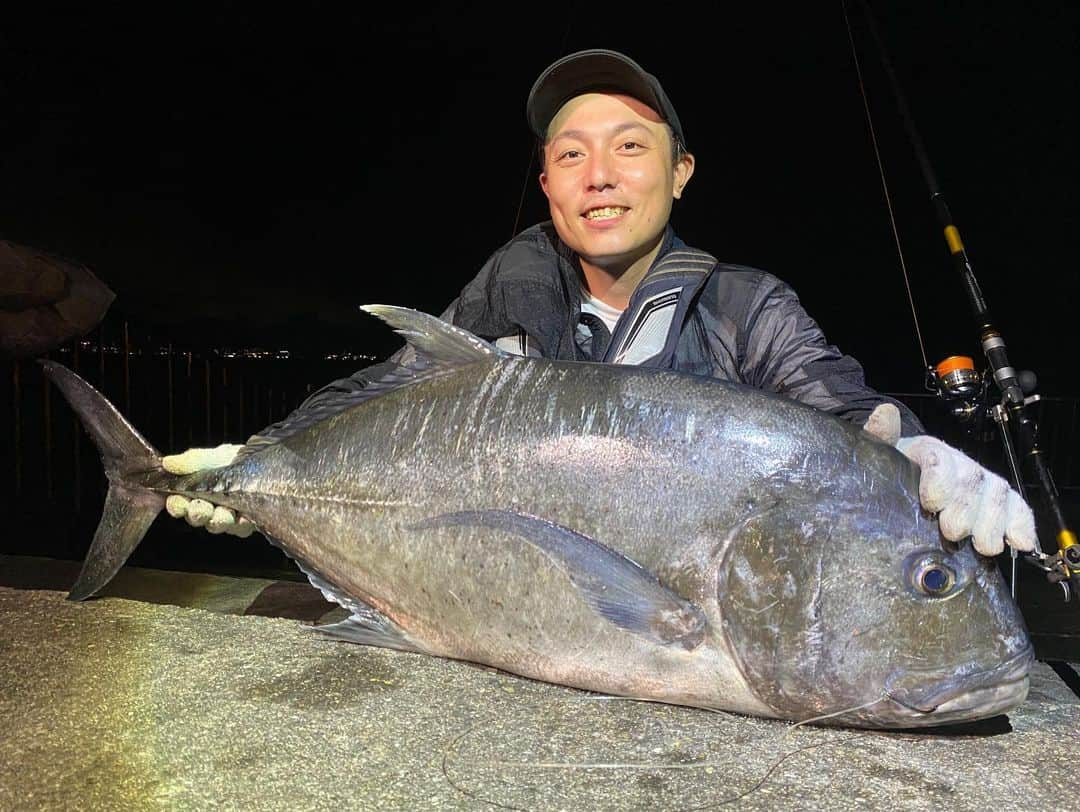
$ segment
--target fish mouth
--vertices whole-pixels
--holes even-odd
[[[1029,647],[998,667],[980,673],[952,675],[923,687],[906,687],[902,684],[924,676],[910,672],[889,681],[882,702],[883,706],[891,706],[890,716],[895,716],[895,726],[929,726],[982,719],[1013,709],[1025,700],[1030,686],[1029,669],[1034,659],[1033,647]]]
[[[992,686],[966,691],[954,696],[931,710],[927,710],[909,705],[902,700],[891,697],[884,700],[878,714],[889,717],[889,727],[928,727],[983,719],[1013,710],[1021,704],[1027,696],[1031,678],[1025,676],[1019,679]]]

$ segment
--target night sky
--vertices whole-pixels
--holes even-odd
[[[355,309],[362,302],[385,302],[439,312],[513,231],[547,217],[523,108],[538,71],[563,54],[592,46],[623,50],[659,76],[679,112],[698,169],[672,220],[682,239],[727,261],[763,268],[790,282],[831,341],[863,361],[870,383],[888,391],[920,391],[922,364],[858,89],[840,2],[720,4],[713,24],[681,4],[442,5],[337,3],[227,4],[199,11],[148,4],[84,4],[78,10],[27,2],[6,10],[1,39],[0,236],[83,261],[117,293],[114,311],[175,336],[333,346],[380,354],[398,346],[388,330]],[[890,55],[1014,365],[1039,371],[1042,394],[1075,394],[1075,310],[1080,284],[1075,253],[1080,14],[1075,3],[972,2],[874,4]],[[930,361],[958,352],[979,357],[972,320],[857,2],[852,20]]]

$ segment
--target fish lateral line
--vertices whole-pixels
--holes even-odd
[[[217,503],[222,501],[221,497],[230,496],[238,496],[273,499],[283,502],[322,502],[363,507],[394,507],[398,508],[417,507],[416,503],[404,500],[382,499],[369,499],[321,494],[307,494],[299,495],[294,492],[289,492],[255,489],[232,489],[225,491],[169,488],[166,485],[149,489],[164,495],[179,495],[192,498],[204,498],[208,502]]]

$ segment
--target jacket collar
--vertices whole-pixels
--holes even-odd
[[[568,360],[588,360],[574,339],[580,316],[582,278],[577,256],[558,236],[551,221],[546,221],[525,230],[498,252],[475,279],[464,288],[455,309],[454,323],[490,340],[524,331],[545,358]],[[690,300],[699,288],[715,260],[702,252],[690,249],[677,237],[669,224],[665,230],[657,257],[636,290],[616,329],[610,349],[615,353],[625,334],[641,323],[642,313],[656,308],[657,294],[678,290],[679,315],[684,316]],[[686,287],[692,288],[684,297],[683,292]]]

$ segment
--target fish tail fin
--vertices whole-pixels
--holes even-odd
[[[128,478],[135,474],[161,470],[161,456],[104,396],[74,372],[55,362],[40,360],[45,374],[61,391],[98,448],[109,483],[103,513],[81,571],[67,598],[78,601],[86,599],[101,589],[113,578],[142,539],[164,504],[164,497],[144,486],[131,483]]]

